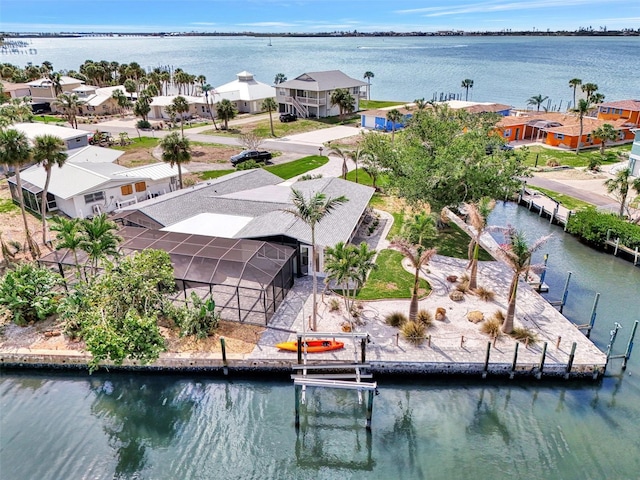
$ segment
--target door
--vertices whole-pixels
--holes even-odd
[[[300,257],[301,275],[309,275],[309,265],[311,254],[311,247],[302,245],[300,247]]]

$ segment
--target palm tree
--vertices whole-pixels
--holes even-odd
[[[180,136],[177,132],[173,132],[160,140],[160,146],[162,150],[162,160],[170,164],[171,167],[177,164],[180,189],[184,188],[183,187],[182,171],[181,164],[190,162],[191,158],[191,153],[190,144],[188,139]]]
[[[344,296],[345,306],[348,313],[353,311],[352,307],[359,289],[364,285],[369,271],[378,267],[373,259],[376,254],[375,250],[369,248],[365,241],[358,246],[352,245],[345,245],[344,242],[339,242],[333,247],[326,247],[325,254],[324,268],[327,275],[328,279],[336,282],[346,294]]]
[[[414,277],[414,283],[411,296],[409,314],[409,320],[416,321],[418,310],[418,300],[420,280],[420,272],[422,267],[426,266],[437,252],[435,248],[427,249],[417,245],[404,238],[395,238],[390,245],[398,250],[410,261],[412,266],[415,270]]]
[[[274,80],[274,84],[277,85],[286,81],[287,81],[287,77],[282,73],[278,73],[277,75],[276,73]]]
[[[598,104],[603,103],[605,99],[605,95],[601,93],[593,93],[590,97],[590,102],[593,104]]]
[[[603,183],[607,189],[607,192],[614,195],[620,204],[619,216],[623,218],[625,209],[630,186],[630,179],[631,171],[628,167],[617,172],[614,178],[610,178]]]
[[[346,177],[348,173],[347,159],[349,158],[349,152],[340,148],[336,146],[337,147],[333,147],[329,154],[334,154],[342,159],[342,179],[346,180]]]
[[[80,280],[82,277],[77,252],[80,247],[82,242],[81,225],[80,219],[76,218],[72,218],[68,219],[64,217],[54,216],[51,223],[51,230],[57,232],[56,237],[56,249],[68,248],[73,255],[78,277]]]
[[[237,111],[234,105],[231,101],[227,99],[223,99],[218,103],[216,108],[218,117],[223,120],[224,124],[223,130],[228,130],[228,122],[236,117]]]
[[[8,166],[13,166],[15,171],[18,202],[21,210],[24,226],[26,241],[31,254],[34,259],[39,256],[39,250],[31,235],[26,215],[20,171],[20,168],[29,162],[32,152],[27,138],[25,134],[14,129],[9,129],[5,130],[0,130],[0,164],[4,164]]]
[[[129,97],[132,101],[133,97],[133,93],[137,92],[138,90],[138,86],[135,81],[131,79],[126,79],[123,85],[125,90],[129,95]]]
[[[575,107],[576,103],[576,91],[578,86],[582,85],[582,80],[578,78],[574,78],[569,81],[569,84],[570,88],[573,88],[573,104]]]
[[[546,236],[538,239],[530,248],[523,233],[512,228],[507,230],[507,237],[508,243],[500,247],[505,261],[512,269],[514,274],[509,289],[507,314],[502,327],[502,331],[506,334],[512,333],[515,313],[518,284],[521,275],[533,269],[537,269],[537,266],[532,266],[531,261],[533,253],[539,249],[546,242],[550,236]]]
[[[541,95],[543,94],[538,94],[540,95],[533,96],[528,99],[527,104],[530,105],[535,105],[537,108],[538,113],[540,110],[541,105],[550,97],[546,96]]]
[[[374,73],[370,71],[366,71],[364,74],[363,78],[366,79],[367,83],[368,83],[367,94],[367,99],[370,100],[370,83],[371,79],[375,77]]]
[[[425,110],[428,104],[428,102],[426,102],[424,98],[422,98],[414,100],[414,103],[419,112]]]
[[[215,91],[211,85],[209,84],[204,84],[206,85],[202,85],[201,89],[205,96],[208,111],[209,111],[212,121],[213,124],[216,130],[218,130],[218,127],[215,121],[215,116],[214,118],[213,110],[210,105],[209,102],[209,92],[213,91],[212,95],[215,95]]]
[[[115,99],[121,111],[122,118],[124,118],[124,113],[126,109],[130,108],[133,104],[121,89],[115,89],[112,94],[112,98]]]
[[[266,98],[262,103],[262,112],[266,111],[269,113],[270,125],[271,135],[275,138],[275,134],[273,125],[272,112],[278,109],[278,105],[274,98]]]
[[[174,108],[175,113],[179,116],[180,120],[181,128],[181,134],[184,139],[184,114],[188,113],[190,108],[188,103],[186,99],[182,96],[176,96],[172,101],[172,105]]]
[[[292,193],[291,197],[294,208],[290,209],[284,209],[283,211],[294,216],[308,225],[311,230],[312,258],[313,307],[312,316],[312,329],[317,330],[317,285],[316,262],[315,229],[316,225],[324,218],[335,210],[340,205],[341,205],[349,200],[343,196],[332,198],[326,198],[326,195],[320,192],[316,192],[307,199],[301,191],[292,188]]]
[[[116,223],[108,219],[106,214],[104,213],[94,217],[90,220],[85,220],[80,223],[81,227],[81,234],[82,238],[79,244],[80,248],[87,253],[91,266],[92,276],[96,276],[99,261],[110,256],[118,256],[117,246],[122,239],[115,233],[118,228]]]
[[[76,94],[66,93],[61,93],[52,103],[56,108],[60,108],[65,116],[66,116],[69,123],[73,128],[77,128],[77,115],[80,107],[86,103],[84,100],[80,100]]]
[[[601,140],[600,152],[604,156],[607,141],[615,141],[618,137],[618,133],[611,124],[606,123],[592,132],[593,137]]]
[[[586,83],[581,86],[581,90],[586,94],[587,100],[587,101],[592,102],[591,98],[594,93],[598,90],[598,85],[594,83]]]
[[[343,122],[345,113],[353,113],[355,106],[355,99],[351,95],[347,89],[343,88],[338,88],[331,93],[330,98],[330,102],[332,106],[337,105],[339,108],[339,112],[340,121]]]
[[[43,245],[47,245],[47,223],[46,219],[48,203],[47,198],[53,165],[57,165],[60,169],[67,160],[66,145],[63,139],[54,135],[46,134],[34,137],[33,156],[34,160],[46,170],[46,177],[43,189],[41,195],[42,238]]]
[[[572,109],[573,112],[578,114],[579,120],[579,134],[577,142],[576,151],[577,155],[580,151],[583,133],[583,119],[590,109],[590,105],[589,101],[584,99],[579,99],[578,103],[574,109]]]
[[[465,89],[466,90],[465,101],[468,101],[468,97],[469,89],[474,87],[474,81],[471,79],[464,79],[461,84],[461,87]]]
[[[348,152],[347,153],[348,158],[354,162],[355,166],[355,183],[358,183],[358,166],[361,161],[368,155],[359,145],[356,149]]]
[[[402,114],[398,109],[393,109],[389,111],[388,111],[386,116],[386,120],[391,122],[392,126],[392,142],[393,142],[395,138],[396,124],[402,122],[404,116]]]
[[[468,222],[475,230],[471,239],[468,250],[469,262],[468,268],[470,268],[469,288],[473,290],[477,289],[477,275],[480,243],[480,238],[484,231],[486,226],[486,221],[488,216],[495,205],[494,201],[486,197],[477,202],[465,204],[468,218]]]

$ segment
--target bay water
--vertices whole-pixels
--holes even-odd
[[[596,83],[607,101],[640,98],[640,80],[634,72],[637,68],[640,37],[554,37],[500,36],[480,37],[377,37],[313,38],[273,37],[270,46],[267,38],[222,37],[98,37],[35,39],[17,55],[2,55],[0,61],[24,66],[28,62],[39,64],[46,60],[52,62],[55,69],[77,70],[86,59],[114,61],[122,63],[136,62],[146,69],[160,66],[179,67],[192,74],[207,76],[207,82],[215,87],[234,80],[237,73],[246,70],[252,72],[257,80],[271,84],[277,73],[284,73],[290,80],[305,72],[338,69],[355,78],[362,79],[366,70],[374,73],[371,90],[371,98],[409,102],[421,97],[429,100],[443,92],[467,96],[461,85],[462,79],[471,79],[475,82],[469,93],[469,100],[504,103],[522,108],[527,107],[527,100],[534,95],[549,96],[543,107],[566,109],[568,102],[573,100],[573,91],[567,82],[576,77],[587,83]]]
[[[612,362],[605,378],[598,381],[525,380],[458,378],[378,378],[380,395],[375,397],[372,433],[364,429],[365,413],[353,391],[310,391],[299,432],[294,427],[294,393],[291,381],[199,375],[156,375],[113,373],[3,371],[0,380],[0,476],[3,480],[46,479],[366,479],[636,479],[640,477],[640,355],[635,351],[625,373],[621,371],[619,359]],[[639,320],[640,269],[621,259],[591,250],[543,219],[514,204],[498,204],[489,221],[495,225],[513,224],[525,230],[530,241],[551,232],[554,236],[540,253],[550,253],[548,277],[552,297],[560,297],[567,270],[574,272],[565,313],[577,323],[587,322],[595,292],[602,293],[593,339],[604,350],[614,321],[622,325],[613,353],[622,353],[634,320]]]

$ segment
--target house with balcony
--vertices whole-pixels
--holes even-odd
[[[34,104],[45,103],[50,103],[57,98],[56,87],[53,81],[48,78],[42,78],[26,83],[30,91],[30,96]],[[75,78],[62,75],[59,79],[59,85],[62,93],[76,93],[72,91],[81,86],[84,82]]]
[[[610,121],[622,119],[635,126],[640,126],[640,100],[625,100],[602,103],[598,105],[597,113],[598,119]]]
[[[276,100],[279,105],[279,113],[291,113],[303,118],[322,118],[340,115],[339,106],[331,104],[331,94],[337,89],[347,89],[354,99],[354,111],[358,111],[360,99],[366,98],[367,83],[353,78],[338,70],[311,72],[304,73],[294,79],[276,85]]]

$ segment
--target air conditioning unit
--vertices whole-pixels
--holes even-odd
[[[98,204],[94,204],[92,207],[93,214],[99,215],[102,213],[101,208],[102,207]]]

